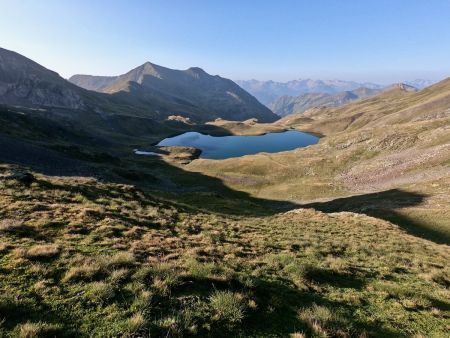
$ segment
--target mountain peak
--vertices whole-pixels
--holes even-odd
[[[131,71],[129,72],[137,72],[141,75],[151,75],[156,77],[161,78],[161,73],[165,68],[161,66],[152,63],[148,61]]]
[[[191,67],[186,70],[196,73],[206,74],[206,73],[202,68],[198,67]]]
[[[195,78],[199,79],[200,78],[204,78],[210,76],[209,74],[205,72],[202,68],[198,67],[191,67],[184,71],[184,72]]]
[[[271,122],[276,120],[277,116],[266,107],[261,104],[251,95],[230,80],[216,76],[212,76],[199,67],[192,67],[185,70],[179,70],[167,68],[149,62],[145,63],[131,70],[125,74],[113,77],[99,77],[79,76],[71,78],[77,85],[104,93],[110,94],[115,97],[126,98],[128,104],[134,101],[146,107],[153,107],[162,114],[179,115],[182,111],[185,117],[189,117],[201,121],[205,121],[220,117],[231,120],[246,120],[250,118],[256,118],[262,122]]]

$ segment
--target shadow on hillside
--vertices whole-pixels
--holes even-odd
[[[392,189],[385,191],[336,199],[328,202],[320,202],[302,205],[302,207],[314,209],[325,212],[337,212],[346,211],[364,214],[374,217],[389,221],[401,227],[409,233],[415,236],[424,238],[440,244],[450,244],[450,239],[448,235],[432,228],[397,211],[394,209],[416,206],[424,202],[426,195],[397,189]]]
[[[82,152],[66,147],[64,151],[56,151],[53,143],[50,148],[27,140],[0,134],[0,162],[20,165],[42,174],[53,176],[84,176],[95,177],[104,182],[132,184],[144,190],[151,191],[161,198],[199,210],[230,215],[260,216],[269,215],[300,207],[312,208],[326,212],[350,211],[360,213],[390,221],[400,226],[412,234],[440,243],[450,243],[450,237],[394,210],[398,208],[415,206],[421,204],[426,196],[420,194],[394,189],[381,192],[336,199],[326,202],[301,205],[285,201],[278,201],[252,197],[247,193],[229,188],[220,179],[195,172],[186,171],[181,167],[170,164],[157,157],[135,156],[131,154],[133,147],[129,146],[129,153],[123,158],[112,150],[107,148],[98,148],[102,153],[99,159],[84,156]],[[226,131],[216,130],[217,135]],[[86,147],[79,145],[79,149],[86,149]]]
[[[187,171],[182,168],[166,162],[156,156],[138,156],[132,154],[133,146],[129,145],[129,151],[120,153],[108,148],[90,148],[83,145],[55,146],[55,142],[44,144],[27,139],[14,137],[0,133],[0,163],[16,165],[19,171],[28,170],[50,176],[57,176],[70,177],[79,176],[94,177],[105,183],[131,184],[143,190],[151,192],[161,198],[174,203],[178,203],[194,209],[210,212],[232,215],[260,216],[269,215],[299,207],[294,203],[256,198],[252,197],[247,193],[230,189],[220,179],[193,172]],[[107,197],[108,192],[100,188],[96,193]],[[213,132],[218,135],[226,131],[216,130]]]
[[[354,314],[358,307],[347,302],[332,300],[318,293],[307,290],[301,290],[293,286],[290,280],[282,278],[275,280],[268,280],[261,278],[253,278],[253,283],[250,287],[243,285],[241,281],[234,279],[225,281],[218,278],[198,277],[188,275],[183,277],[179,284],[171,290],[173,297],[184,297],[194,294],[198,296],[211,294],[216,291],[231,291],[250,295],[256,302],[259,307],[247,311],[244,323],[239,331],[232,335],[226,328],[219,325],[213,328],[208,336],[218,337],[243,336],[288,336],[296,332],[302,331],[312,336],[313,332],[307,321],[299,316],[299,312],[316,313],[317,309],[327,312],[340,313],[333,318],[336,322],[326,323],[331,336],[344,327],[351,323],[354,335],[364,331],[373,335],[388,337],[396,337],[399,333],[382,326],[378,323],[372,323],[355,319]],[[336,287],[360,290],[365,287],[372,276],[366,271],[344,275],[340,275],[334,272],[314,268],[310,270],[306,278],[316,285],[332,285]],[[162,311],[167,310],[161,307]]]

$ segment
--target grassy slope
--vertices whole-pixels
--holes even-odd
[[[318,108],[312,109],[302,114],[296,114],[290,115],[277,122],[277,124],[297,127],[326,135],[330,135],[338,133],[342,131],[351,131],[359,129],[363,127],[381,127],[394,124],[411,122],[415,120],[419,120],[432,119],[447,111],[447,117],[450,104],[450,77],[419,92],[411,92],[405,91],[400,88],[395,88],[376,96],[337,108]]]
[[[448,261],[450,257],[449,247],[411,236],[392,224],[378,219],[352,213],[323,213],[310,208],[268,216],[229,216],[163,201],[151,194],[123,184],[102,183],[90,178],[38,176],[38,181],[27,187],[14,180],[2,181],[0,192],[0,268],[2,275],[0,282],[0,335],[17,336],[147,336],[209,335],[214,336],[283,336],[304,333],[308,335],[408,337],[420,333],[427,336],[443,336],[447,335],[450,314]],[[10,175],[12,168],[3,165],[1,175]]]
[[[292,116],[280,121],[281,125],[326,134],[317,145],[288,152],[273,154],[261,154],[220,161],[206,160],[197,160],[188,165],[187,169],[219,178],[230,188],[246,192],[255,197],[280,200],[303,204],[340,197],[387,191],[393,188],[400,188],[411,193],[425,195],[420,203],[404,201],[399,205],[395,198],[389,199],[379,207],[372,207],[373,201],[367,199],[365,207],[350,209],[371,214],[383,214],[388,209],[395,213],[389,219],[397,222],[401,218],[400,224],[410,228],[412,222],[417,233],[429,233],[432,238],[441,237],[441,241],[450,243],[450,206],[448,178],[450,174],[450,140],[448,131],[450,126],[449,108],[450,104],[450,79],[420,92],[412,93],[395,89],[376,97],[335,109],[315,110],[304,116]],[[367,212],[368,207],[377,210]],[[380,199],[387,199],[383,194]]]

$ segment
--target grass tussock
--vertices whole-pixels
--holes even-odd
[[[26,323],[18,325],[15,330],[15,332],[19,338],[34,338],[47,337],[56,336],[60,330],[60,328],[58,325],[50,324],[43,322],[26,322]]]
[[[126,321],[126,330],[130,335],[134,335],[136,334],[140,331],[144,329],[147,324],[147,321],[142,313],[139,312],[134,314]]]
[[[92,280],[95,276],[99,274],[101,270],[101,266],[94,260],[87,260],[79,265],[73,266],[68,270],[64,276],[63,281],[69,282],[72,281],[87,281]]]
[[[42,245],[35,245],[29,248],[18,248],[14,251],[16,256],[19,258],[34,259],[41,259],[52,258],[56,256],[60,253],[60,246],[51,244],[50,245],[44,244]]]
[[[104,304],[113,299],[116,295],[116,286],[111,283],[100,281],[98,282],[94,282],[87,285],[86,298],[96,303],[100,303]]]
[[[226,323],[226,325],[233,326],[238,325],[244,319],[245,311],[245,304],[243,295],[238,293],[234,293],[229,291],[218,291],[210,296],[210,303],[213,310],[215,314],[215,318]]]
[[[14,219],[1,219],[0,222],[0,233],[12,233],[23,228],[23,223]]]
[[[349,333],[344,331],[344,328],[350,325],[344,321],[340,318],[328,308],[323,306],[318,306],[317,304],[313,304],[313,306],[309,308],[303,309],[299,312],[299,318],[306,323],[311,331],[316,335],[325,337],[334,336],[349,336]]]

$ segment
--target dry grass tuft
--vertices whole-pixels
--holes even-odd
[[[53,336],[56,337],[59,330],[58,326],[42,322],[33,323],[31,322],[26,322],[26,323],[18,325],[15,330],[17,337],[22,338],[28,338],[49,337]]]
[[[50,258],[54,257],[60,253],[60,247],[52,244],[48,245],[36,245],[29,248],[19,248],[14,251],[15,255],[20,258],[33,259],[39,259]]]
[[[294,332],[296,333],[291,333],[290,336],[290,338],[306,338],[306,335],[304,333],[300,332]]]
[[[437,272],[432,275],[432,280],[437,283],[447,288],[450,288],[450,268],[448,268],[441,271]]]
[[[4,253],[10,249],[10,245],[7,243],[0,243],[0,253]]]
[[[78,266],[74,266],[69,269],[66,273],[63,279],[65,281],[72,281],[91,280],[101,271],[101,267],[96,261],[92,260],[88,260]]]
[[[336,330],[336,324],[340,322],[340,318],[329,309],[323,306],[320,306],[314,303],[313,306],[309,308],[302,309],[299,313],[299,318],[306,323],[313,332],[318,335],[326,337],[330,336],[334,336],[338,333]]]
[[[12,233],[23,228],[23,224],[22,222],[18,220],[12,219],[6,218],[8,219],[4,219],[0,220],[0,233]]]
[[[109,280],[114,284],[120,284],[124,282],[127,278],[129,274],[129,270],[124,268],[121,269],[113,270],[109,277]]]
[[[147,321],[142,313],[138,312],[139,313],[136,313],[126,321],[126,329],[131,335],[135,334],[145,327],[147,323]]]
[[[106,268],[131,267],[135,265],[136,261],[135,257],[134,257],[133,253],[126,251],[122,251],[124,252],[119,252],[115,254],[112,256],[103,257],[103,264],[104,262]]]
[[[95,282],[88,284],[88,290],[86,293],[86,297],[91,300],[102,304],[109,302],[111,299],[115,297],[116,293],[115,287],[113,284],[104,282]]]

